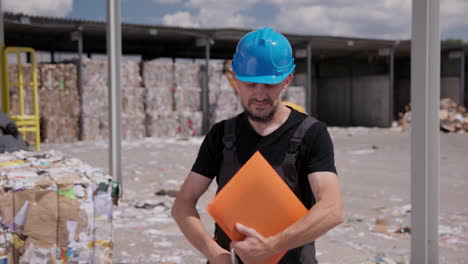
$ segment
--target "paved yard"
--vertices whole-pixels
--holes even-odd
[[[366,263],[381,257],[386,257],[396,262],[408,262],[410,255],[410,237],[405,228],[410,224],[410,133],[388,129],[366,128],[329,128],[334,141],[336,156],[336,163],[342,183],[347,217],[346,221],[317,241],[317,250],[320,263],[341,263],[345,264]],[[186,176],[196,156],[202,138],[179,139],[173,138],[160,139],[148,138],[147,139],[123,143],[123,158],[124,196],[114,213],[114,263],[203,263],[207,261],[188,244],[169,215],[174,198],[169,195],[155,195],[160,190],[177,190]],[[440,263],[465,263],[468,256],[468,149],[468,134],[441,134],[440,215]],[[66,155],[76,157],[96,167],[106,169],[108,165],[107,142],[79,143],[69,144],[47,144],[42,147],[46,150],[57,150]],[[208,229],[212,231],[213,223],[204,208],[213,197],[215,185],[202,197],[199,207],[202,219]],[[375,229],[391,231],[386,233],[371,231]],[[404,233],[393,233],[398,229]],[[376,228],[376,221],[380,224]]]

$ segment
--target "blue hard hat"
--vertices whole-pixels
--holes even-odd
[[[241,39],[237,45],[236,51],[233,57],[232,66],[237,78],[242,81],[247,82],[274,84],[282,82],[295,68],[294,59],[292,56],[292,49],[288,40],[281,34],[268,27],[264,27],[255,31],[249,32]]]

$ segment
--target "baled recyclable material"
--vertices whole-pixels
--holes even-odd
[[[201,91],[200,80],[200,65],[189,61],[180,61],[174,62],[166,60],[155,60],[143,63],[143,78],[146,89],[146,121],[147,135],[153,137],[191,136],[200,135],[201,131],[202,115],[200,111],[200,95]]]
[[[79,131],[80,102],[77,84],[77,66],[74,64],[45,64],[38,67],[39,82],[39,100],[41,123],[41,137],[44,142],[53,143],[73,142],[78,140]]]
[[[229,82],[228,78],[224,72],[225,62],[218,60],[210,61],[209,67],[209,89],[210,111],[210,126],[217,122],[233,117],[240,113],[243,109],[239,98],[234,89]]]
[[[178,111],[196,111],[200,110],[200,96],[201,92],[200,79],[200,70],[201,66],[197,63],[181,61],[182,62],[176,62],[174,67],[175,89],[175,109]]]
[[[92,60],[86,59],[83,63],[83,85],[82,89],[83,129],[82,134],[83,140],[106,140],[109,136],[109,113],[107,65],[107,61],[103,60]],[[140,67],[138,62],[124,60],[121,64],[121,72],[122,76],[121,81],[122,113],[122,134],[124,139],[137,139],[145,137],[145,131],[144,122],[145,118],[144,105],[144,91],[142,79],[139,73]]]
[[[204,62],[188,60],[171,60],[166,59],[143,62],[124,60],[121,65],[122,129],[123,139],[138,139],[148,136],[156,137],[167,136],[187,136],[200,135],[202,119],[201,114],[201,96],[206,68]],[[41,132],[41,141],[49,143],[61,143],[79,140],[108,140],[109,134],[108,70],[106,60],[84,58],[83,63],[81,94],[78,90],[77,63],[63,64],[43,64],[38,66],[39,105]],[[225,62],[221,60],[211,60],[209,64],[209,120],[210,126],[219,121],[236,115],[243,110],[239,98],[229,82],[224,72]],[[29,84],[33,78],[30,64],[24,64],[22,73],[25,84],[25,114],[32,114],[32,88]],[[19,90],[13,85],[10,90],[12,114],[19,114]],[[17,65],[10,65],[8,71],[10,81],[14,83],[18,76]],[[26,138],[29,142],[33,138]]]
[[[202,113],[203,112],[198,111],[190,112],[187,111],[183,112],[179,112],[178,118],[179,124],[178,134],[181,136],[194,136],[201,135]]]
[[[146,90],[146,96],[145,100],[146,106],[146,114],[153,118],[156,112],[162,111],[164,112],[173,111],[175,85],[174,80],[174,62],[165,60],[162,61],[158,60],[143,62],[143,80]]]
[[[286,93],[287,94],[286,99],[288,101],[301,106],[305,108],[305,103],[306,98],[305,89],[303,86],[289,86]]]
[[[9,263],[111,263],[112,247],[112,222],[113,196],[117,196],[111,176],[76,159],[63,156],[55,152],[38,153],[21,151],[19,152],[0,154],[0,211],[1,215],[0,246],[0,256],[6,256]]]

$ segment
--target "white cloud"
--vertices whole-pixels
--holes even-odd
[[[22,13],[30,15],[47,16],[55,16],[60,17],[68,15],[72,11],[73,5],[73,0],[3,0],[2,7],[4,11],[8,11],[18,13]]]
[[[356,2],[340,0],[320,1],[288,0],[288,5],[284,4],[287,1],[281,0],[270,0],[270,2],[279,5],[280,11],[275,23],[276,27],[281,31],[320,35],[351,36],[383,38],[408,38],[410,35],[411,10],[411,0],[385,0],[381,1],[369,0],[361,0],[357,6]]]
[[[185,12],[178,12],[168,15],[168,19],[172,24],[170,25],[178,25],[183,26],[185,20],[188,16],[191,21],[197,21],[201,27],[247,27],[256,21],[255,18],[244,15],[242,11],[255,4],[261,2],[261,0],[239,0],[235,1],[231,0],[220,1],[214,0],[190,0],[183,6],[196,10],[192,14]],[[169,25],[165,19],[162,20],[167,25]]]
[[[165,25],[171,26],[192,27],[200,27],[200,23],[198,22],[196,17],[192,16],[190,13],[182,11],[183,12],[177,12],[173,14],[170,14],[164,15],[162,20]]]
[[[265,25],[269,25],[282,32],[306,34],[377,38],[396,39],[409,39],[411,35],[412,0],[362,0],[358,1],[342,0],[206,0],[152,0],[163,2],[181,2],[180,7],[190,10],[167,15],[163,19],[164,24],[181,26],[194,25],[202,27],[221,27],[254,28]],[[440,0],[441,11],[440,20],[442,32],[452,32],[453,36],[461,33],[463,38],[468,39],[468,32],[462,28],[468,27],[468,20],[466,15],[468,11],[468,0]],[[262,9],[267,6],[268,4],[269,8]]]
[[[467,16],[468,10],[468,1],[464,0],[442,0],[440,4],[441,4],[441,30],[449,30],[452,28],[462,26],[468,26],[468,20]]]
[[[412,0],[361,0],[357,5],[356,1],[340,0],[268,0],[268,2],[278,6],[280,11],[274,22],[275,27],[282,31],[309,34],[317,34],[343,36],[352,36],[376,38],[387,38],[391,39],[406,38],[410,38],[411,34]],[[441,0],[440,5],[440,23],[442,32],[447,31],[462,26],[468,26],[468,20],[465,15],[468,11],[468,0]],[[467,33],[465,33],[465,38],[468,38]]]

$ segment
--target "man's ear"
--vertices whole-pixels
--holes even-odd
[[[283,92],[287,90],[287,88],[291,85],[293,77],[293,76],[292,72],[290,75],[288,75],[284,81]]]

